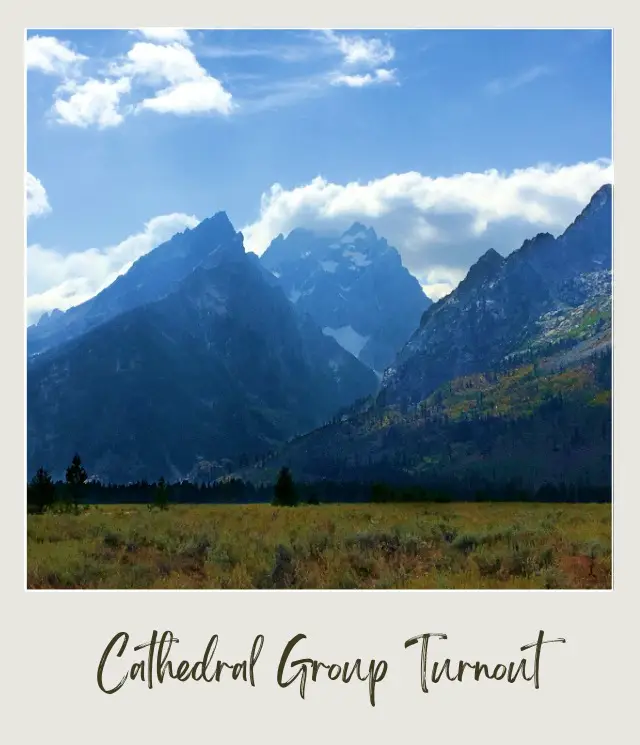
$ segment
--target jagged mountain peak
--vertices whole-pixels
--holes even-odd
[[[605,187],[596,193],[585,210],[558,239],[548,233],[540,233],[504,259],[496,251],[488,251],[474,264],[456,289],[425,312],[420,327],[407,344],[383,381],[383,392],[388,401],[421,401],[445,381],[455,377],[493,368],[518,350],[539,332],[538,320],[544,315],[558,313],[571,315],[571,310],[593,301],[599,309],[600,298],[606,296],[610,281],[611,253],[611,229],[610,210],[603,209],[610,201],[611,190]],[[600,325],[606,327],[606,308]]]
[[[44,323],[29,327],[27,334],[28,354],[36,354],[57,346],[76,337],[124,312],[157,300],[174,291],[178,283],[201,265],[212,267],[223,261],[241,258],[245,253],[242,233],[236,232],[226,213],[221,211],[200,222],[194,227],[175,234],[171,238],[137,259],[126,273],[118,277],[98,294],[85,302],[66,311],[50,314]]]
[[[577,227],[581,226],[583,222],[598,218],[604,213],[606,217],[611,218],[612,204],[612,185],[609,183],[605,183],[593,194],[589,202],[566,230],[565,234]]]
[[[613,187],[611,183],[605,183],[595,192],[586,208],[589,209],[595,207],[601,206],[607,202],[612,200]]]
[[[236,231],[225,211],[219,211],[210,217],[206,218],[189,231],[182,235],[182,242],[188,253],[199,254],[204,257],[220,249],[227,250],[237,253],[244,253],[243,236],[241,232]],[[173,239],[163,244],[163,250],[170,252],[174,250],[172,245]]]
[[[466,276],[460,284],[461,291],[473,287],[486,281],[496,276],[506,261],[495,249],[490,248],[471,266]]]
[[[418,282],[402,264],[400,254],[372,229],[357,221],[341,235],[322,235],[299,227],[286,237],[277,236],[261,257],[262,264],[277,279],[286,295],[301,311],[309,314],[328,336],[332,336],[346,349],[379,373],[390,363],[418,324],[421,315],[431,302],[424,294]]]
[[[553,242],[555,238],[550,232],[540,232],[533,237],[525,240],[519,250],[525,252],[538,249],[542,245]]]
[[[221,210],[216,212],[209,217],[204,219],[199,225],[214,225],[226,228],[235,232],[235,230],[226,212]]]
[[[319,425],[353,400],[373,393],[377,381],[372,371],[345,351],[287,301],[280,287],[270,282],[256,255],[214,251],[162,296],[122,312],[30,360],[28,388],[29,402],[28,448],[30,463],[45,463],[52,472],[63,473],[65,452],[80,449],[91,470],[115,479],[153,478],[153,473],[166,473],[177,479],[184,478],[200,458],[215,460],[264,450]],[[164,271],[161,263],[151,268],[157,273]]]
[[[493,248],[489,248],[485,253],[481,255],[479,259],[476,261],[476,265],[486,265],[493,266],[495,265],[500,266],[504,261],[502,255]]]
[[[372,240],[377,241],[378,237],[373,227],[368,227],[361,223],[356,221],[342,234],[342,238],[350,238],[354,240]]]

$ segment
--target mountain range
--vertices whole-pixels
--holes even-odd
[[[605,184],[562,235],[539,234],[504,258],[492,249],[482,256],[452,293],[433,304],[401,262],[400,254],[372,229],[356,223],[340,236],[325,236],[300,228],[275,239],[260,258],[244,249],[243,238],[222,212],[175,236],[135,262],[130,269],[92,299],[65,312],[53,311],[27,330],[27,466],[30,472],[42,465],[59,478],[76,450],[93,477],[111,481],[209,479],[233,472],[255,482],[269,481],[281,465],[290,465],[299,478],[429,480],[474,474],[491,479],[526,478],[531,484],[577,477],[600,483],[610,478],[610,394],[612,189]]]
[[[66,312],[52,312],[27,330],[28,372],[27,452],[30,471],[42,464],[60,477],[72,453],[79,450],[92,475],[106,480],[156,479],[161,473],[174,480],[204,473],[210,478],[228,470],[228,464],[278,445],[325,422],[339,409],[374,392],[380,378],[332,335],[321,328],[303,306],[292,302],[279,280],[254,253],[245,253],[242,234],[235,231],[225,213],[218,213],[192,229],[183,231],[136,261],[130,269],[92,299]],[[343,303],[343,318],[360,328],[358,292],[353,293],[352,313]],[[394,248],[396,270],[404,280],[406,273]],[[391,313],[388,324],[393,336],[396,324]],[[424,301],[421,308],[428,302],[417,282],[411,277]],[[333,285],[337,297],[341,285]]]
[[[422,482],[526,483],[527,488],[538,488],[546,483],[567,482],[604,485],[611,483],[611,328],[612,188],[607,184],[595,193],[587,206],[562,235],[539,234],[505,258],[492,249],[479,258],[455,290],[424,311],[418,327],[386,372],[379,391],[364,402],[358,402],[325,426],[292,441],[276,453],[239,472],[243,479],[266,483],[286,464],[303,480]]]

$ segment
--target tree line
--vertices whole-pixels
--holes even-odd
[[[91,504],[146,504],[151,509],[165,510],[172,504],[223,504],[270,503],[276,506],[318,505],[323,503],[408,502],[498,501],[505,502],[611,502],[611,485],[545,483],[535,489],[526,487],[515,478],[506,482],[497,482],[474,476],[457,479],[433,479],[422,482],[405,477],[405,481],[390,482],[378,480],[325,480],[295,483],[290,468],[282,466],[274,483],[257,485],[235,478],[225,479],[209,484],[197,484],[186,481],[167,483],[163,477],[156,482],[141,481],[129,484],[106,484],[89,480],[80,456],[76,454],[66,472],[64,481],[54,482],[45,469],[40,467],[27,486],[27,511],[33,514],[54,511],[77,513]]]

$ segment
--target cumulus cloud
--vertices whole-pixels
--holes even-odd
[[[378,67],[387,63],[395,57],[395,50],[392,45],[385,42],[378,38],[367,39],[361,36],[353,35],[338,34],[330,30],[324,32],[326,40],[333,45],[343,56],[344,64],[351,67]]]
[[[177,42],[185,46],[191,45],[191,40],[187,31],[183,28],[164,27],[160,28],[141,28],[137,30],[141,35],[150,40],[162,43]]]
[[[355,219],[370,224],[401,252],[405,266],[417,276],[430,296],[440,296],[454,288],[474,261],[489,248],[494,248],[504,255],[519,247],[524,240],[543,230],[557,234],[563,231],[601,185],[614,179],[610,161],[598,160],[567,166],[544,165],[502,173],[496,170],[434,178],[415,172],[391,175],[366,183],[335,184],[318,177],[306,185],[287,189],[276,183],[261,197],[260,218],[242,229],[248,249],[261,254],[278,233],[286,234],[296,227],[306,227],[327,232],[345,230]]]
[[[379,68],[372,73],[358,74],[353,75],[338,73],[331,78],[332,85],[345,85],[349,87],[362,87],[378,83],[385,83],[396,82],[395,74],[395,70],[391,70],[383,68]]]
[[[47,74],[69,77],[77,73],[81,64],[87,57],[74,51],[69,43],[61,41],[54,37],[36,35],[27,39],[25,46],[25,59],[28,70],[38,70]]]
[[[228,115],[235,107],[231,94],[218,79],[210,75],[187,46],[192,43],[185,29],[171,28],[143,28],[133,32],[151,41],[137,41],[124,57],[108,62],[102,79],[80,75],[80,63],[89,58],[74,51],[68,42],[63,42],[53,37],[34,36],[27,40],[26,56],[28,68],[59,75],[63,80],[55,91],[52,112],[58,122],[83,128],[94,126],[103,129],[120,125],[127,115],[135,111],[148,110],[182,115],[212,112]],[[134,102],[126,106],[121,106],[121,97],[130,93]]]
[[[183,115],[213,111],[223,114],[229,114],[233,108],[232,97],[219,80],[213,77],[200,65],[192,51],[177,43],[162,45],[145,42],[137,42],[129,51],[124,62],[112,66],[111,70],[113,74],[124,75],[151,86],[168,85],[157,92],[155,96],[143,99],[137,106],[137,110],[148,109],[161,113],[171,113]]]
[[[138,105],[142,108],[150,109],[160,113],[171,113],[183,115],[212,111],[227,114],[232,111],[232,97],[217,79],[208,76],[201,79],[184,82],[160,91],[152,98],[145,99]]]
[[[58,88],[56,92],[57,99],[53,107],[59,122],[84,128],[94,124],[101,129],[117,126],[123,122],[124,117],[119,109],[121,96],[130,92],[131,88],[131,82],[129,78],[124,77],[114,80],[104,80],[90,79],[81,84],[72,80],[65,83]]]
[[[27,172],[25,177],[26,199],[26,208],[27,218],[45,214],[51,211],[46,191],[39,179]]]
[[[145,225],[142,231],[132,235],[116,245],[101,249],[93,248],[65,255],[56,250],[45,248],[38,244],[27,246],[27,311],[28,323],[33,323],[44,313],[55,309],[66,310],[87,300],[109,285],[120,275],[126,272],[134,261],[185,228],[193,228],[199,221],[192,215],[173,213],[152,218]]]

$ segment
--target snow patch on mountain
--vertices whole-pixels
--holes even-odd
[[[352,326],[348,325],[336,329],[325,326],[322,330],[325,335],[333,337],[343,348],[357,358],[369,339],[369,336],[364,336],[355,331]]]
[[[326,261],[319,261],[320,265],[323,271],[330,273],[335,273],[338,266],[338,262],[330,260]]]
[[[371,261],[362,253],[357,251],[349,251],[347,250],[343,252],[343,256],[350,259],[353,264],[358,267],[365,267],[371,265]]]
[[[340,242],[343,244],[352,244],[359,240],[363,240],[367,238],[366,231],[359,231],[354,234],[346,234],[341,237]]]

